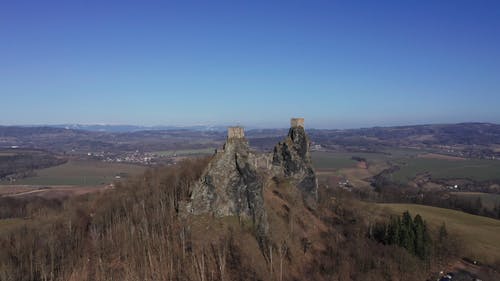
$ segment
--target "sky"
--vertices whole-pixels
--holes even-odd
[[[431,123],[484,122],[500,123],[500,1],[477,0],[354,1],[189,1],[103,1],[45,1],[1,0],[0,5],[0,125],[51,124],[71,123],[92,124],[175,125],[179,126],[235,124],[262,127],[287,127],[290,117],[304,117],[308,128],[349,128]]]

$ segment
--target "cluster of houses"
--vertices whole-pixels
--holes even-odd
[[[109,152],[88,152],[87,155],[88,157],[100,160],[104,162],[129,163],[145,165],[149,165],[155,163],[156,155],[152,153],[148,152],[132,151],[134,152],[107,153]]]

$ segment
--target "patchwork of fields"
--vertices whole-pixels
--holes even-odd
[[[313,164],[320,173],[331,172],[336,175],[352,176],[354,181],[360,177],[372,176],[393,165],[399,166],[399,170],[392,173],[391,180],[404,184],[407,184],[417,176],[424,173],[429,173],[433,179],[453,179],[458,178],[475,180],[479,181],[496,180],[500,180],[500,161],[495,160],[473,159],[467,159],[429,153],[421,150],[405,149],[392,149],[379,153],[337,152],[312,152]],[[367,172],[362,172],[353,157],[366,159],[367,165]]]
[[[328,178],[329,176],[342,177],[347,179],[357,187],[366,187],[370,185],[368,179],[390,167],[389,163],[401,159],[408,159],[417,155],[420,151],[408,149],[393,149],[378,153],[358,152],[333,152],[317,151],[311,153],[313,162],[320,178]],[[365,160],[363,165],[360,165],[360,162],[354,159],[355,158]]]
[[[496,180],[500,179],[500,161],[494,160],[471,159],[463,160],[455,160],[431,158],[410,158],[408,159],[403,159],[399,161],[400,170],[396,171],[393,175],[392,179],[398,182],[405,183],[407,182],[419,174],[427,172],[431,174],[433,178],[445,179],[458,178],[464,178],[481,181],[488,180]]]
[[[478,180],[500,179],[500,161],[488,160],[457,160],[435,157],[418,157],[423,151],[408,149],[393,149],[378,153],[342,152],[322,152],[318,151],[312,152],[312,158],[319,175],[333,175],[347,178],[361,186],[367,186],[365,179],[373,176],[390,167],[390,163],[399,165],[400,169],[392,174],[392,179],[397,182],[406,183],[419,174],[429,171],[433,178],[466,178]],[[35,171],[37,176],[19,179],[15,184],[24,185],[74,185],[85,186],[109,184],[118,175],[122,177],[141,173],[145,168],[141,166],[121,163],[107,163],[96,161],[78,161],[74,160],[61,165]],[[174,156],[192,156],[213,154],[214,148],[159,151],[154,152],[158,155],[170,157]],[[352,157],[367,160],[362,165]]]
[[[61,165],[44,169],[36,170],[36,176],[19,179],[15,184],[22,185],[64,185],[87,186],[92,186],[108,184],[115,180],[115,176],[125,177],[139,174],[144,171],[145,167],[129,164],[113,163],[109,163],[98,161],[81,161],[73,160]],[[12,184],[10,183],[4,182],[4,184]]]

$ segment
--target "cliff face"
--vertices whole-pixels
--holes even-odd
[[[290,179],[302,191],[307,195],[317,196],[317,182],[309,150],[310,142],[302,125],[294,126],[292,120],[292,125],[285,140],[277,144],[274,149],[272,165],[276,175]]]
[[[200,180],[194,187],[188,209],[191,213],[196,214],[208,213],[218,217],[227,216],[236,216],[251,219],[256,226],[259,233],[264,236],[268,229],[266,209],[264,208],[263,189],[270,179],[275,178],[288,180],[300,190],[308,202],[314,202],[317,196],[317,182],[310,155],[309,148],[310,143],[303,126],[303,119],[292,119],[292,125],[285,140],[277,144],[272,155],[272,165],[268,165],[271,155],[260,155],[250,154],[249,147],[242,128],[236,127],[229,128],[227,140],[222,151],[216,153],[203,174]],[[256,167],[261,167],[258,173]]]
[[[260,231],[267,232],[267,223],[263,200],[263,181],[259,178],[255,169],[249,160],[249,148],[248,143],[244,137],[240,137],[234,138],[232,137],[227,139],[222,151],[216,153],[202,176],[201,180],[195,186],[191,197],[190,210],[193,214],[210,213],[216,216],[235,216],[249,218],[257,225]]]

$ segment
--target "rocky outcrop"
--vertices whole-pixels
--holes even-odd
[[[264,207],[263,191],[264,185],[271,179],[285,179],[298,187],[302,192],[309,206],[313,207],[317,197],[317,182],[310,155],[309,148],[310,142],[304,130],[303,119],[295,118],[285,140],[276,145],[273,154],[250,154],[249,146],[242,127],[232,127],[228,129],[228,137],[221,151],[216,152],[203,174],[200,180],[193,188],[191,199],[187,209],[194,214],[208,213],[218,217],[227,216],[238,216],[238,218],[247,218],[252,220],[260,237],[265,237],[268,230],[268,225],[266,211]]]
[[[272,162],[275,173],[279,177],[283,177],[291,180],[304,194],[313,196],[313,198],[317,198],[317,189],[318,187],[316,177],[309,150],[310,142],[308,137],[305,132],[304,121],[302,118],[293,118],[291,121],[291,127],[285,140],[277,144],[274,149]]]
[[[194,186],[189,207],[190,212],[194,214],[208,213],[218,216],[233,216],[244,217],[252,219],[260,232],[267,232],[267,223],[265,210],[263,200],[263,184],[250,160],[248,143],[244,136],[242,127],[233,127],[228,129],[228,137],[222,151],[216,153],[203,174],[200,181]]]

